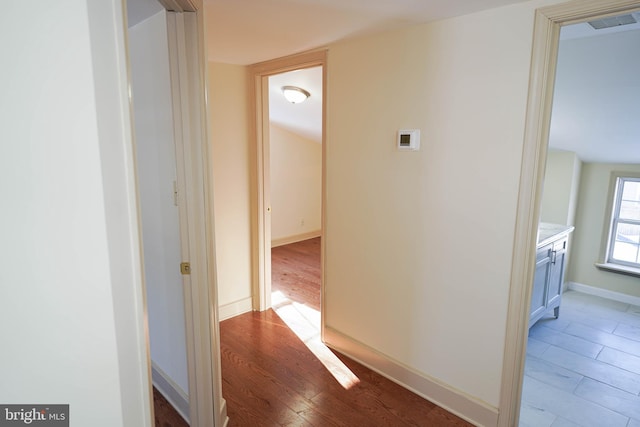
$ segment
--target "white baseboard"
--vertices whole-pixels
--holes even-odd
[[[640,306],[640,297],[633,296],[592,286],[587,285],[574,282],[568,282],[567,287],[568,289],[608,299],[633,305]]]
[[[231,303],[219,306],[219,320],[222,321],[253,310],[252,302],[252,298],[250,297]]]
[[[321,230],[316,230],[309,232],[295,235],[276,239],[272,239],[271,244],[272,248],[302,241],[321,236]]]
[[[159,367],[152,360],[152,382],[155,387],[167,400],[176,410],[183,419],[189,424],[189,399],[187,393],[178,385]]]
[[[325,344],[330,347],[352,358],[367,367],[435,404],[477,426],[496,426],[498,421],[498,409],[434,379],[418,372],[337,331],[326,326],[324,333]]]
[[[219,420],[220,420],[219,424],[223,427],[227,427],[229,422],[229,419],[227,413],[227,404],[225,399],[223,397],[220,412]]]

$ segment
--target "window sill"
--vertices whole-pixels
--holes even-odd
[[[610,271],[615,273],[619,273],[633,276],[640,277],[640,269],[633,267],[610,263],[595,263],[595,266],[599,269]]]

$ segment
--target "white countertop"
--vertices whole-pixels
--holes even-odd
[[[540,222],[538,229],[538,247],[544,246],[544,245],[549,243],[570,233],[574,230],[574,226],[563,225],[559,224],[545,223]]]

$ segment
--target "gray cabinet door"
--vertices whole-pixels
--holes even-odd
[[[549,278],[548,294],[546,303],[547,309],[554,308],[555,310],[554,314],[557,317],[559,313],[558,306],[559,308],[562,291],[565,261],[567,242],[567,238],[554,242],[550,255]]]
[[[530,326],[541,317],[546,310],[547,304],[547,294],[546,287],[549,277],[549,267],[551,260],[551,253],[553,245],[551,244],[538,249],[536,253],[536,267],[532,292],[530,316]]]

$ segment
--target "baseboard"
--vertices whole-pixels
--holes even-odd
[[[229,422],[229,419],[227,413],[227,404],[225,399],[223,397],[222,401],[219,418],[220,422],[218,423],[223,427],[227,427]]]
[[[621,293],[600,288],[588,285],[578,283],[574,282],[568,282],[567,287],[568,289],[608,299],[633,305],[640,306],[640,297],[633,296]]]
[[[152,360],[152,382],[155,387],[176,410],[185,421],[189,424],[189,399],[187,393],[178,385],[159,367]]]
[[[324,333],[325,344],[337,351],[341,352],[378,373],[435,404],[477,426],[496,426],[498,419],[498,409],[491,406],[443,383],[418,372],[331,328],[326,327]]]
[[[252,298],[249,297],[244,299],[231,303],[220,306],[218,311],[220,321],[222,321],[236,316],[253,310],[252,302]]]
[[[309,232],[295,235],[276,239],[272,239],[271,244],[272,248],[285,245],[302,241],[321,236],[321,230],[317,230]]]

